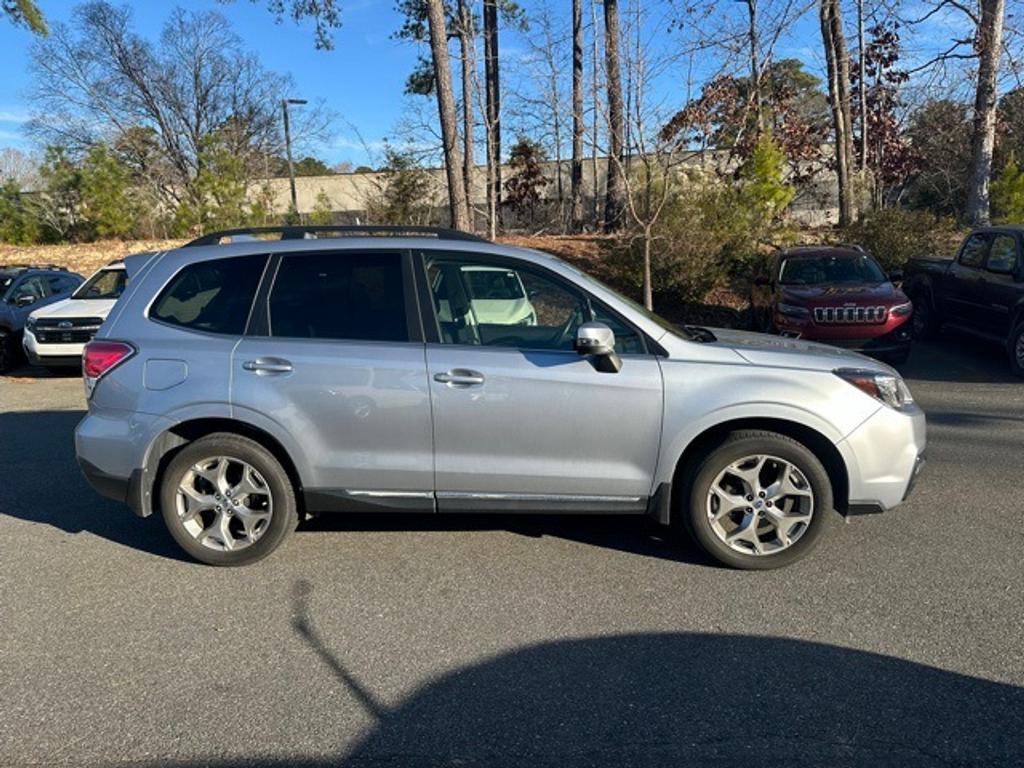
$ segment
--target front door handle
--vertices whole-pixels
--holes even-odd
[[[454,387],[465,387],[482,385],[485,379],[482,373],[468,369],[456,368],[442,373],[438,373],[433,376],[435,381]]]
[[[274,357],[263,357],[253,360],[246,361],[241,365],[244,370],[261,374],[282,374],[291,372],[293,367],[290,361]]]

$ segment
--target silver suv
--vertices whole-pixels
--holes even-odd
[[[544,253],[499,245],[443,229],[285,228],[279,240],[255,240],[235,232],[211,234],[177,250],[126,258],[129,286],[83,357],[89,412],[76,429],[77,458],[92,486],[144,516],[159,512],[175,540],[192,556],[211,565],[237,565],[256,561],[277,548],[305,515],[338,511],[614,513],[644,515],[686,530],[717,561],[740,568],[765,569],[790,564],[814,548],[834,515],[887,510],[904,500],[922,463],[926,421],[898,373],[871,359],[827,346],[763,335],[670,325],[564,262]],[[478,312],[489,301],[506,301],[509,290],[525,293],[531,312]]]

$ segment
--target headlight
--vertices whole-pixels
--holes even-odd
[[[781,314],[794,317],[810,317],[810,311],[805,307],[780,302],[777,305],[777,311]]]
[[[910,315],[913,310],[913,305],[910,301],[894,306],[890,310],[890,314],[900,317],[904,317]]]
[[[913,402],[912,394],[901,377],[891,374],[859,369],[837,369],[834,373],[867,394],[892,408],[897,409]]]
[[[26,322],[25,328],[30,332],[34,332],[36,328],[36,318],[30,316]]]

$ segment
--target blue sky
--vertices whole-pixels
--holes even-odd
[[[350,0],[342,3],[343,26],[334,32],[335,50],[316,51],[310,23],[297,25],[289,18],[277,24],[262,0],[223,3],[212,0],[184,0],[176,5],[193,10],[214,10],[226,16],[247,47],[258,53],[266,68],[291,75],[296,84],[294,95],[324,102],[338,116],[330,143],[315,148],[315,154],[330,162],[372,163],[380,157],[367,157],[352,125],[367,144],[376,149],[385,137],[395,137],[395,129],[414,97],[402,96],[406,77],[416,61],[417,48],[409,42],[390,39],[401,20],[392,0]],[[21,126],[30,112],[26,94],[30,81],[26,67],[33,38],[28,31],[0,21],[0,99],[0,147],[11,146],[30,151],[33,146],[21,135]],[[820,35],[815,13],[805,16],[776,47],[776,58],[795,57],[803,59],[808,69],[821,75]],[[502,33],[503,80],[508,94],[522,86],[531,63],[526,39],[513,29]],[[679,43],[678,33],[667,32],[667,21],[681,7],[671,2],[641,0],[649,14],[643,37],[653,49],[666,50]],[[155,39],[174,4],[155,0],[130,2],[137,32],[149,39]],[[653,86],[657,100],[674,109],[685,99],[684,73],[679,67],[667,69]],[[914,42],[907,39],[909,56],[922,56],[932,45],[940,45],[949,35],[948,19],[939,14]],[[52,24],[68,20],[75,3],[66,0],[36,0]],[[520,0],[530,16],[546,1],[558,11],[556,21],[568,24],[568,0]],[[734,2],[719,3],[709,23],[717,24],[723,18],[743,19],[744,5]],[[697,65],[712,69],[719,64],[707,55]],[[433,101],[423,100],[424,115],[433,115]],[[621,0],[624,14],[635,0]],[[584,14],[589,23],[589,7]]]

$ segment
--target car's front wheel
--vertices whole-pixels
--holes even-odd
[[[770,569],[788,565],[803,557],[817,544],[833,513],[832,487],[827,472],[816,456],[804,445],[784,435],[765,431],[740,431],[734,433],[693,467],[684,486],[683,518],[690,533],[710,555],[723,564],[742,569]]]
[[[1021,322],[1014,330],[1010,337],[1009,350],[1011,369],[1016,376],[1024,378],[1024,322]]]
[[[163,475],[160,494],[162,516],[172,537],[192,557],[209,565],[230,566],[249,564],[265,557],[277,548],[298,524],[294,489],[286,471],[272,453],[253,440],[229,433],[214,433],[187,445],[170,461]]]

